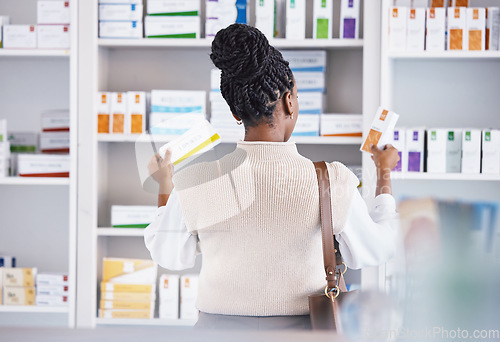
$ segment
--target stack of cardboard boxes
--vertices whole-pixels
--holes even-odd
[[[200,18],[201,4],[201,0],[163,1],[165,0],[147,0],[147,15],[145,19],[145,38],[200,38],[201,22]]]
[[[454,7],[411,8],[405,7],[391,7],[389,15],[389,50],[394,51],[425,51],[466,50],[473,51],[498,50],[500,43],[500,7],[478,8],[471,8],[458,6]],[[441,5],[432,1],[434,6]],[[467,5],[466,1],[463,5]]]
[[[70,30],[71,14],[69,1],[51,0],[39,0],[37,4],[37,25],[10,25],[7,17],[0,21],[0,27],[3,23],[3,48],[20,49],[33,49],[37,48],[44,49],[70,49]]]
[[[99,317],[104,318],[131,318],[150,319],[154,317],[156,291],[157,265],[150,260],[113,258],[104,258],[103,263]]]
[[[143,7],[142,0],[99,0],[99,38],[143,38]]]
[[[100,92],[97,97],[98,119],[98,133],[133,134],[140,134],[145,132],[146,128],[146,93],[138,91],[130,91],[128,92]]]

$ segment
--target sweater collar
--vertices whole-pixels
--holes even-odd
[[[248,157],[254,157],[261,160],[268,159],[279,159],[299,155],[295,142],[292,141],[284,142],[252,141],[238,141],[237,146],[241,150],[245,151]]]

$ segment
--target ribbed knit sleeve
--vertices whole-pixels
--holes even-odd
[[[330,187],[332,198],[332,215],[334,226],[334,234],[338,234],[342,232],[346,223],[354,192],[357,191],[357,186],[359,185],[359,181],[352,171],[348,169],[345,165],[339,162],[334,162],[330,163],[327,163],[330,181]]]

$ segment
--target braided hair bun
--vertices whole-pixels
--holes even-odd
[[[256,28],[242,24],[233,24],[217,33],[212,44],[212,52],[210,57],[216,67],[222,70],[221,83],[221,93],[228,104],[233,114],[242,119],[246,126],[254,126],[263,122],[272,123],[274,109],[279,98],[287,91],[292,91],[294,86],[293,75],[289,67],[288,62],[284,60],[280,52],[270,45],[266,37]]]

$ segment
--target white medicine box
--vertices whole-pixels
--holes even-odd
[[[427,11],[426,36],[426,51],[445,51],[446,47],[446,8],[429,8]]]
[[[468,50],[467,23],[466,16],[467,8],[461,7],[449,7],[448,10],[448,14],[447,18],[448,22],[447,35],[447,50]]]
[[[500,173],[500,130],[484,130],[482,136],[482,174],[499,175]]]
[[[142,21],[143,13],[143,4],[99,4],[99,20],[104,21]]]
[[[333,36],[333,0],[313,0],[313,39],[331,39]]]
[[[168,274],[162,274],[159,280],[159,295],[160,299],[159,306],[159,313],[160,319],[179,319],[179,284],[180,278],[178,275]]]
[[[394,51],[405,51],[406,47],[407,32],[408,12],[408,8],[404,7],[391,7],[389,10],[389,50]]]
[[[47,1],[39,0],[37,4],[37,24],[70,24],[71,20],[70,1],[49,0]]]
[[[408,10],[407,29],[407,34],[406,51],[424,51],[425,46],[426,24],[426,8],[412,8]]]
[[[486,8],[467,8],[467,26],[468,48],[470,50],[480,51],[484,51],[486,46],[485,42],[486,38]]]
[[[38,25],[37,44],[37,48],[54,49],[70,49],[70,25]]]
[[[480,174],[481,158],[481,130],[477,129],[464,129],[462,136],[462,165],[461,169],[462,173],[471,174]]]
[[[3,27],[3,47],[6,48],[29,49],[35,49],[37,46],[37,25],[7,25]]]
[[[180,319],[198,319],[199,312],[196,308],[196,301],[198,290],[198,275],[182,275],[180,282]]]
[[[288,39],[292,39],[296,40],[301,39],[305,39],[306,23],[306,0],[286,0],[286,32],[285,37]]]
[[[447,135],[448,131],[444,129],[433,128],[428,130],[427,139],[427,173],[446,173],[446,151]]]
[[[407,161],[407,169],[402,171],[415,172],[423,172],[424,162],[424,152],[425,130],[422,128],[416,128],[412,129],[407,129],[406,134],[406,150],[404,156]]]

